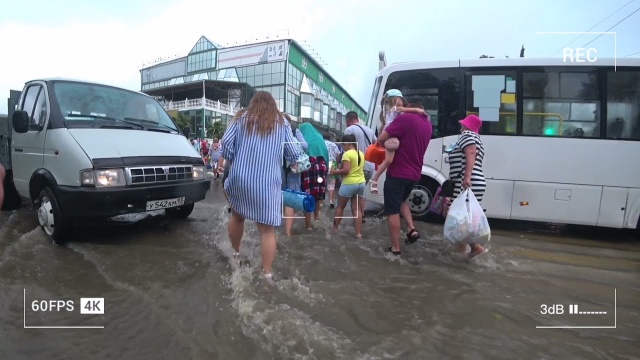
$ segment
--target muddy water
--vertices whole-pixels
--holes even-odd
[[[280,276],[275,289],[258,280],[259,250],[255,226],[247,222],[244,246],[252,266],[239,268],[228,260],[232,252],[226,236],[227,216],[217,182],[207,198],[187,221],[170,221],[160,214],[118,218],[104,224],[86,224],[77,231],[77,239],[65,247],[53,246],[38,227],[34,213],[26,209],[0,215],[0,359],[526,359],[638,359],[640,336],[640,242],[631,240],[628,232],[548,232],[507,224],[494,224],[490,253],[470,263],[452,255],[443,241],[441,224],[418,224],[424,239],[404,250],[403,260],[392,259],[387,253],[386,226],[382,219],[368,219],[362,243],[355,242],[350,221],[344,221],[340,235],[330,234],[331,210],[324,208],[322,223],[311,232],[296,224],[293,238],[280,237],[275,274]],[[33,311],[32,304],[45,300],[73,300],[74,310]],[[81,297],[105,299],[103,315],[79,314]],[[539,329],[535,326],[599,326],[604,328]],[[93,326],[105,328],[23,328],[27,326]],[[559,312],[561,304],[564,314],[541,315],[542,304]],[[579,310],[606,314],[568,314],[577,304]]]

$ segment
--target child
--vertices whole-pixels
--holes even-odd
[[[217,171],[218,167],[223,167],[218,163],[221,157],[221,149],[220,144],[217,138],[213,139],[213,143],[209,150],[209,154],[212,168],[217,170],[215,172],[214,170],[215,178],[216,179],[220,178],[219,177],[219,171]]]
[[[380,134],[401,112],[409,112],[421,114],[427,114],[423,109],[413,108],[406,108],[406,103],[401,92],[395,89],[390,89],[384,95],[381,103],[382,109],[380,116],[380,124],[381,122]],[[396,138],[390,138],[385,141],[385,159],[383,162],[378,168],[369,183],[369,190],[374,195],[378,194],[377,182],[382,173],[384,172],[393,161],[395,153],[399,146],[399,140]]]

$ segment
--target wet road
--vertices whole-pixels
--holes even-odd
[[[206,201],[197,204],[195,213],[186,221],[170,221],[161,216],[137,216],[138,221],[117,219],[105,224],[78,229],[77,240],[64,247],[53,246],[37,226],[35,214],[27,210],[0,214],[0,359],[461,359],[638,359],[640,338],[640,242],[623,238],[632,234],[612,231],[560,234],[516,230],[519,226],[494,225],[491,252],[471,264],[451,255],[441,242],[442,225],[419,223],[421,233],[430,237],[404,250],[404,260],[391,259],[383,250],[387,247],[386,226],[381,219],[368,219],[361,244],[354,240],[350,221],[343,221],[341,236],[330,234],[331,211],[325,206],[322,225],[309,233],[297,222],[293,238],[281,237],[274,272],[280,277],[277,290],[258,280],[259,250],[255,225],[248,222],[244,242],[253,266],[240,269],[228,261],[232,252],[226,236],[227,215],[218,183],[214,183]],[[33,312],[32,303],[44,300],[74,300],[74,311]],[[106,298],[104,315],[80,315],[80,297]],[[541,305],[563,305],[564,314],[541,315]],[[23,328],[27,326],[105,326],[99,329]],[[539,329],[535,326],[615,326],[611,328]],[[577,304],[580,311],[595,311],[607,314],[577,315],[567,313]],[[614,288],[617,296],[614,310]]]

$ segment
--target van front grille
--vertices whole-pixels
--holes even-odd
[[[193,176],[192,166],[176,165],[172,166],[165,166],[145,167],[127,168],[126,170],[129,184],[134,185],[155,183],[174,182],[192,180]]]

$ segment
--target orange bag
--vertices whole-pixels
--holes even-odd
[[[377,165],[381,165],[385,158],[385,149],[377,144],[377,143],[368,146],[365,153],[365,160],[373,163]]]

